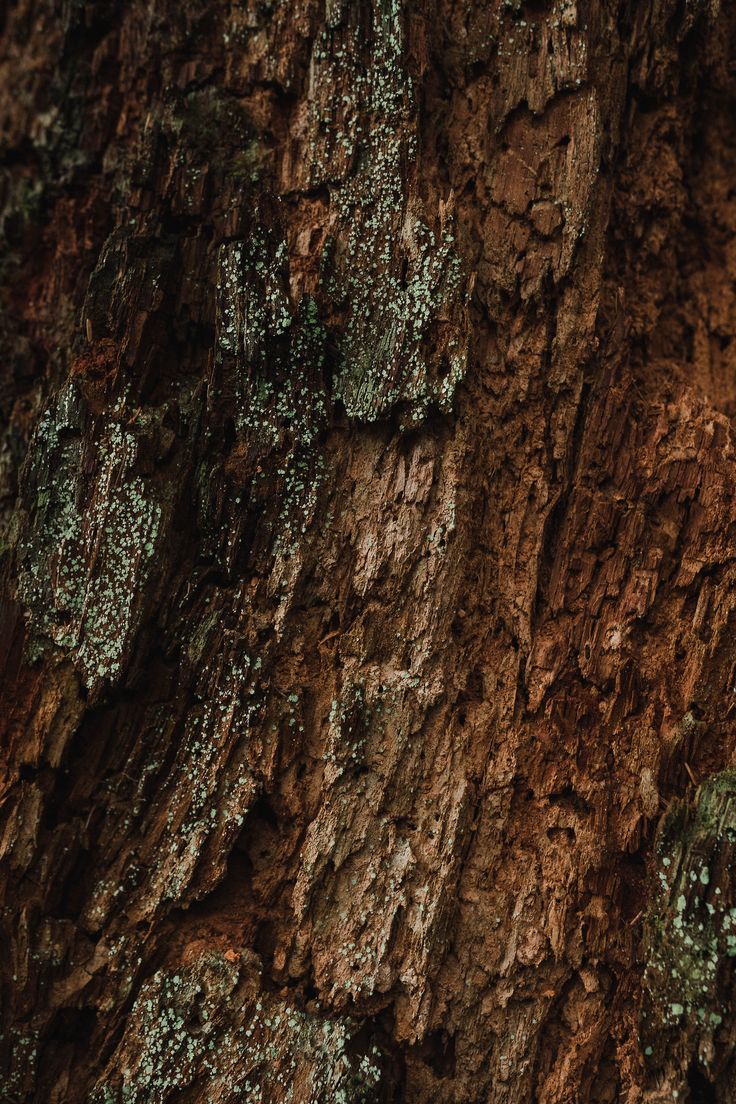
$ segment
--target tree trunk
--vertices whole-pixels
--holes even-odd
[[[400,1101],[409,1104],[650,1104],[736,1100],[736,724],[736,341],[736,8],[711,0],[185,0],[10,0],[1,12],[0,115],[3,124],[0,517],[2,536],[1,727],[3,733],[0,1098],[10,1104],[202,1104]]]

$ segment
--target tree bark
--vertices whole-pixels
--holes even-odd
[[[2,856],[0,1099],[55,1104],[405,1101],[409,1104],[650,1104],[736,1100],[736,881],[736,646],[736,247],[736,9],[713,0],[245,0],[10,0],[1,13],[0,370]]]

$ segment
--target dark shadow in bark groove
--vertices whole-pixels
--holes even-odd
[[[696,1058],[693,1058],[688,1071],[688,1084],[690,1091],[690,1104],[716,1104],[717,1099],[716,1094],[715,1085],[703,1075],[700,1069]]]

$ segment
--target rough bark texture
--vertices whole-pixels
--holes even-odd
[[[735,687],[736,683],[736,243],[736,10],[715,0],[86,0],[12,0],[0,10],[2,304],[0,374],[2,854],[0,1098],[9,1102],[116,1104],[345,1101],[631,1104],[736,1100],[736,883]]]

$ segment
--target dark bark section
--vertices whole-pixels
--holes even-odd
[[[400,1],[16,3],[3,13],[0,369],[2,553],[2,922],[0,1096],[13,1102],[283,1101],[591,1102],[732,1100],[732,900],[734,501],[736,136],[733,13],[715,1],[406,3]]]

